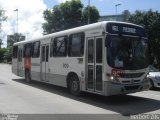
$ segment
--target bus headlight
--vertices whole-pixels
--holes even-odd
[[[114,76],[110,76],[110,80],[114,80]]]
[[[119,79],[116,77],[111,75],[110,77],[110,81],[114,83],[120,83]]]

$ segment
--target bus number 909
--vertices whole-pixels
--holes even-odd
[[[63,68],[69,68],[69,64],[65,63],[63,63]]]

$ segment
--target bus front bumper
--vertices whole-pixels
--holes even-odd
[[[149,81],[147,80],[144,82],[143,82],[136,84],[131,84],[133,85],[129,84],[121,84],[113,83],[110,81],[104,81],[104,87],[103,85],[104,90],[103,88],[104,92],[104,95],[107,96],[115,95],[126,94],[138,92],[145,90],[149,90],[150,84],[149,86]]]

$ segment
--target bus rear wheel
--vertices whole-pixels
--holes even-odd
[[[75,96],[80,96],[81,95],[80,86],[80,82],[77,76],[73,75],[70,79],[69,86],[70,93]]]
[[[27,83],[31,83],[30,71],[28,70],[26,70],[25,73],[25,79]]]

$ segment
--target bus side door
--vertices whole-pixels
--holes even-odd
[[[23,49],[22,48],[18,48],[18,76],[21,76],[22,78],[23,74],[23,68],[22,59],[22,55],[23,51],[22,53]]]
[[[41,48],[41,80],[47,82],[49,81],[49,61],[48,63],[49,59],[49,45],[42,45]]]
[[[87,43],[87,57],[86,55],[87,61],[87,83],[86,81],[87,86],[87,90],[90,91],[97,92],[101,92],[102,90],[102,66],[103,50],[103,44],[102,46],[103,41],[103,37],[90,37],[92,38],[88,38]]]

